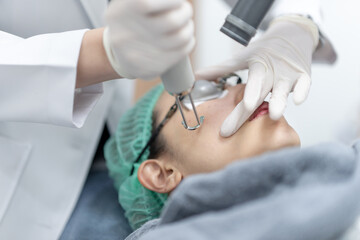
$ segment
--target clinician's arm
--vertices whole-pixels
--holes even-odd
[[[5,32],[0,32],[0,121],[15,121],[45,123],[67,126],[81,127],[89,113],[102,93],[102,86],[100,82],[122,76],[129,78],[153,78],[160,75],[177,62],[189,54],[195,43],[192,16],[192,9],[187,0],[170,1],[166,0],[126,0],[122,1],[112,1],[107,10],[106,16],[107,30],[99,29],[91,31],[85,30],[72,31],[60,33],[38,35],[27,39],[23,39]]]
[[[88,85],[113,78],[117,76],[110,66],[103,51],[101,29],[88,31],[87,29],[60,33],[38,35],[25,39],[0,31],[0,121],[45,123],[64,126],[81,127],[87,116],[102,94],[102,84]],[[78,89],[75,87],[83,87]]]
[[[105,50],[103,46],[103,36],[104,28],[87,31],[84,35],[80,50],[78,63],[77,70],[76,87],[79,88],[103,82],[103,81],[121,78],[114,70],[111,65],[107,57]]]

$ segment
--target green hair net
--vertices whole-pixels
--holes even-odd
[[[153,110],[163,90],[163,85],[158,85],[148,92],[143,98],[139,100],[135,106],[124,114],[120,121],[115,135],[107,141],[104,150],[106,162],[111,176],[114,180],[115,186],[119,194],[119,202],[125,211],[125,215],[133,229],[138,228],[151,219],[158,218],[165,202],[167,198],[167,194],[162,194],[151,191],[142,186],[137,177],[138,168],[143,161],[148,159],[150,153],[149,148],[142,156],[140,161],[134,165],[134,162],[137,158],[151,136],[152,132],[152,118]],[[133,164],[135,170],[131,176],[130,174]]]

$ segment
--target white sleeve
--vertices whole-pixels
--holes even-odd
[[[78,58],[82,40],[86,29],[81,30],[50,34],[39,35],[25,39],[0,31],[0,121],[35,122],[74,127],[81,127],[84,123],[87,116],[102,94],[103,91],[102,84],[100,84],[75,90],[77,66]]]
[[[321,0],[276,0],[273,6],[268,14],[263,21],[265,26],[274,18],[281,15],[290,14],[298,14],[303,15],[310,16],[319,28],[320,36],[320,40],[319,45],[313,55],[313,62],[322,63],[332,64],[336,61],[337,57],[336,51],[331,42],[324,32],[323,21],[323,17],[321,11]]]
[[[320,0],[276,0],[273,5],[269,12],[265,17],[260,27],[262,30],[266,29],[270,21],[276,17],[281,15],[290,14],[298,14],[310,16],[317,25],[318,25],[320,33],[320,42],[319,46],[314,53],[313,58],[314,62],[331,64],[335,62],[337,58],[336,51],[328,37],[325,35],[323,25],[323,19],[321,11],[321,4]],[[237,0],[223,0],[226,2],[232,7],[236,4]]]

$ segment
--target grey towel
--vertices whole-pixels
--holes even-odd
[[[330,240],[337,239],[355,220],[359,212],[360,194],[360,170],[358,166],[360,143],[356,143],[353,148],[338,144],[324,144],[302,150],[293,148],[271,153],[251,159],[239,161],[218,172],[193,176],[184,180],[168,200],[161,217],[160,224],[157,228],[144,235],[141,239],[201,239],[288,240]]]
[[[153,219],[144,224],[141,228],[138,229],[128,236],[125,240],[136,240],[140,238],[142,236],[148,232],[152,231],[153,230],[158,227],[159,223],[160,223],[160,219]]]

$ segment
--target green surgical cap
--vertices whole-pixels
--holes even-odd
[[[143,98],[139,100],[135,106],[124,114],[120,121],[115,135],[108,140],[104,148],[105,158],[110,174],[114,181],[115,186],[119,194],[119,202],[125,211],[125,215],[129,222],[131,227],[135,230],[148,221],[158,217],[167,198],[167,194],[162,194],[151,191],[142,186],[137,177],[138,168],[142,162],[148,159],[150,153],[149,149],[143,154],[139,162],[134,164],[135,161],[151,136],[152,132],[152,118],[153,110],[163,90],[163,85],[158,85],[148,92]],[[133,164],[135,169],[132,175],[130,175]]]

